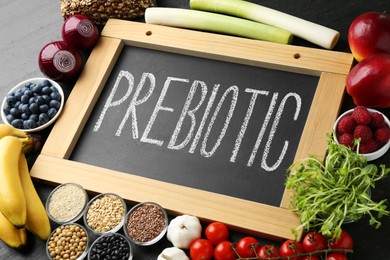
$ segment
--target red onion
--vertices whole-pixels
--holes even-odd
[[[92,19],[85,15],[80,14],[76,14],[69,17],[64,21],[62,28],[62,37],[65,42],[69,44],[82,51],[88,51],[92,49],[95,45],[99,37],[99,33],[98,29],[96,25]]]
[[[78,76],[81,71],[83,62],[82,57],[79,51],[65,42],[63,41],[55,41],[48,44],[44,46],[40,52],[39,57],[39,66],[42,73],[49,78],[56,81],[70,81],[74,79]]]

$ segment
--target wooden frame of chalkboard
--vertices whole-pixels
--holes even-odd
[[[247,233],[277,240],[295,238],[290,229],[299,226],[299,217],[288,209],[289,201],[289,191],[285,190],[280,207],[271,206],[215,193],[155,180],[130,174],[69,160],[72,152],[118,58],[124,45],[131,46],[247,65],[308,75],[318,76],[319,80],[305,126],[295,156],[295,160],[311,155],[324,156],[326,151],[326,134],[330,132],[340,109],[344,94],[346,77],[353,63],[352,54],[289,45],[285,45],[196,31],[112,19],[108,21],[102,32],[99,42],[90,55],[81,75],[70,93],[62,113],[50,133],[31,170],[31,174],[35,179],[53,184],[76,182],[92,193],[116,192],[129,202],[153,201],[160,204],[172,215],[187,214],[194,215],[205,221],[222,221],[233,229]]]

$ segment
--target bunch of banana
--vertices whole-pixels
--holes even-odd
[[[0,124],[0,239],[6,244],[14,248],[19,248],[25,245],[27,242],[26,230],[28,230],[41,239],[46,240],[49,236],[51,232],[51,226],[44,206],[35,188],[31,179],[25,153],[36,149],[36,140],[32,139],[28,134],[5,124]]]

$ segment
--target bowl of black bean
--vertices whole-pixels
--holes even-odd
[[[3,122],[16,128],[28,132],[34,132],[42,130],[53,124],[61,112],[64,104],[64,94],[60,85],[56,82],[47,78],[39,77],[26,80],[16,85],[8,92],[3,100],[1,108],[1,116]]]
[[[125,236],[118,233],[108,233],[101,236],[94,241],[90,248],[88,252],[88,260],[110,259],[125,260],[132,260],[133,256],[131,245]]]

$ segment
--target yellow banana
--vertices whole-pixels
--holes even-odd
[[[20,178],[23,190],[26,198],[27,214],[26,224],[25,227],[31,232],[38,237],[43,240],[47,240],[51,232],[51,228],[49,219],[44,206],[39,196],[31,179],[26,158],[24,153],[22,152],[19,159],[19,170]]]
[[[26,222],[26,201],[20,179],[18,165],[19,157],[22,151],[22,142],[16,137],[10,136],[6,136],[0,139],[0,212],[14,225],[18,228],[20,228],[24,226]]]
[[[27,233],[26,228],[21,228],[17,230],[18,232],[18,234],[21,240],[21,245],[23,246],[27,244]]]
[[[22,143],[23,147],[23,152],[27,153],[28,152],[32,151],[33,152],[38,151],[41,147],[41,138],[39,135],[29,134],[21,130],[15,128],[9,125],[3,123],[1,124],[0,125],[0,139],[6,136],[13,136],[19,138],[19,139]]]
[[[0,215],[0,240],[1,240],[6,244],[11,247],[15,248],[19,248],[26,244],[27,238],[26,232],[22,229],[18,229],[8,221],[8,220],[1,212]]]
[[[0,138],[7,136],[13,136],[21,138],[27,138],[28,136],[29,135],[25,132],[21,130],[15,128],[7,124],[2,123],[1,125],[0,123]]]

